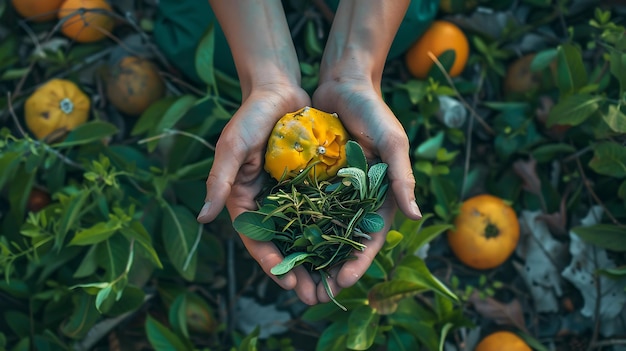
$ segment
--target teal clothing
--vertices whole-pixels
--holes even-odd
[[[208,27],[213,23],[215,30],[215,47],[214,64],[217,69],[233,77],[237,76],[232,56],[225,37],[215,17],[207,0],[160,0],[154,28],[154,38],[161,51],[174,67],[181,71],[186,77],[196,82],[200,82],[198,75],[196,74],[194,60],[196,46]],[[388,55],[388,59],[398,57],[424,32],[433,20],[438,10],[439,0],[412,0]],[[325,0],[332,10],[336,12],[339,0]]]

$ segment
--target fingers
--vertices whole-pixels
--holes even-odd
[[[392,191],[399,209],[410,219],[415,220],[422,218],[422,214],[415,200],[415,178],[412,170],[412,166],[408,155],[409,151],[408,141],[405,137],[396,137],[386,142],[387,146],[382,148],[380,155],[382,160],[388,164],[388,175]]]
[[[378,212],[384,219],[385,223],[385,227],[379,232],[371,234],[372,239],[365,242],[367,246],[363,251],[355,251],[354,255],[357,259],[345,262],[337,275],[336,281],[338,286],[342,288],[346,288],[352,286],[362,277],[369,267],[377,254],[385,243],[386,235],[389,229],[395,211],[395,207],[393,203],[393,199],[387,199],[384,204]]]

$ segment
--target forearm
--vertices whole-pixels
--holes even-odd
[[[341,78],[353,78],[362,79],[365,74],[371,79],[374,84],[379,85],[388,52],[410,2],[409,0],[395,0],[391,1],[371,0],[341,0],[328,39],[321,66],[321,81],[328,81]]]
[[[208,0],[224,32],[232,53],[242,87],[244,97],[248,95],[253,87],[280,82],[289,84],[300,85],[300,75],[299,64],[282,5],[280,0]]]

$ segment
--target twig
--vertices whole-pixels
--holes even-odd
[[[471,136],[473,132],[473,124],[474,118],[470,118],[468,122],[467,133],[466,153],[465,157],[463,178],[460,197],[462,198],[465,194],[467,183],[467,178],[469,171],[471,154],[472,144],[472,140]],[[482,88],[484,82],[485,74],[484,65],[481,69],[481,72],[477,87],[473,99],[473,104],[472,109],[474,109],[478,100],[478,96]]]
[[[491,127],[479,116],[475,109],[470,106],[457,89],[452,79],[436,56],[430,51],[427,54],[435,64],[440,70],[455,93],[457,97],[468,111],[470,111],[471,116],[477,119],[478,121],[489,134],[494,135],[496,134]]]
[[[582,178],[583,183],[596,203],[601,206],[604,211],[611,221],[616,225],[622,227],[625,225],[620,223],[613,215],[591,187],[590,182],[587,178],[579,158],[576,159],[577,166]]]
[[[207,141],[196,135],[188,132],[178,130],[170,129],[164,129],[164,132],[158,135],[143,139],[140,140],[136,143],[141,144],[161,139],[168,136],[175,135],[181,135],[189,137],[199,142],[208,148],[213,151],[215,150],[215,146],[207,142]]]
[[[11,93],[7,91],[7,100],[8,110],[18,130],[23,138],[27,138],[27,134],[19,122],[19,121],[16,114],[15,113],[12,102]]]

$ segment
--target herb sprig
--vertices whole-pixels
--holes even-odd
[[[324,286],[331,299],[339,306],[346,309],[336,301],[327,281],[331,268],[353,258],[353,250],[363,251],[366,247],[362,239],[371,240],[371,234],[384,229],[384,220],[376,211],[382,206],[388,189],[387,164],[381,162],[369,166],[360,144],[354,141],[348,141],[346,148],[347,166],[339,170],[336,176],[328,180],[319,181],[309,173],[315,164],[310,165],[293,179],[283,179],[260,194],[257,210],[245,212],[236,217],[233,223],[235,229],[242,234],[259,241],[272,241],[284,256],[284,260],[272,268],[271,273],[280,277],[300,265],[304,265],[312,271],[320,272]]]

